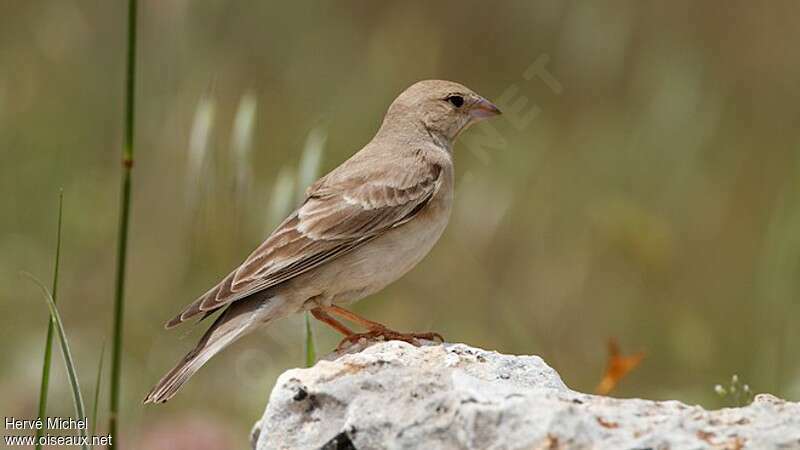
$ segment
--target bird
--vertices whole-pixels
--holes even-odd
[[[502,113],[493,103],[459,83],[442,80],[422,80],[408,87],[391,103],[380,126],[371,141],[339,166],[312,184],[307,190],[303,202],[236,269],[164,325],[168,329],[194,318],[204,318],[216,312],[222,311],[193,349],[153,387],[143,403],[163,403],[170,399],[209,359],[244,335],[279,318],[305,311],[343,335],[342,345],[365,337],[401,340],[418,345],[418,339],[444,340],[438,333],[399,333],[380,323],[359,316],[344,307],[378,292],[407,273],[425,257],[443,233],[449,220],[454,196],[454,174],[453,149],[456,138],[471,125]],[[365,333],[356,333],[334,316],[367,328]]]

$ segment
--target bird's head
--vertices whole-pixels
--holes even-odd
[[[417,129],[421,127],[435,139],[449,147],[457,136],[470,125],[484,119],[500,114],[500,110],[492,103],[461,84],[442,80],[425,80],[415,83],[398,96],[390,106],[385,118],[382,128],[389,128],[395,132],[400,132],[404,129]]]

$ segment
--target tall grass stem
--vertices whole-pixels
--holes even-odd
[[[308,311],[306,312],[304,317],[305,321],[305,348],[306,366],[311,367],[315,364],[316,360],[316,349],[312,326]]]
[[[92,410],[91,423],[91,434],[93,437],[96,433],[96,429],[98,413],[99,397],[100,390],[102,383],[102,376],[105,354],[105,350],[106,342],[104,341],[101,347],[101,349],[96,378]]]
[[[197,105],[190,134],[188,160],[188,171],[186,193],[186,202],[193,211],[197,210],[201,197],[201,192],[210,190],[209,186],[213,179],[213,158],[209,153],[216,109],[216,101],[210,94],[202,98]]]
[[[327,139],[327,132],[320,126],[311,130],[306,140],[298,169],[297,178],[296,203],[300,203],[305,197],[305,191],[313,182],[317,178],[322,158],[323,151],[325,147]],[[304,315],[305,341],[305,348],[306,366],[310,367],[314,365],[316,361],[316,350],[315,346],[314,333],[311,320],[308,311]]]
[[[113,437],[108,449],[113,450],[119,441],[118,428],[121,382],[122,339],[123,333],[125,272],[131,195],[131,173],[134,161],[134,140],[136,49],[137,11],[137,0],[128,0],[127,63],[125,91],[124,139],[123,156],[123,178],[122,182],[117,254],[117,265],[115,289],[112,341],[110,392],[109,434]]]

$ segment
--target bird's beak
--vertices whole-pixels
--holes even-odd
[[[489,101],[483,98],[479,98],[471,107],[469,111],[469,115],[476,121],[502,114],[498,107]]]

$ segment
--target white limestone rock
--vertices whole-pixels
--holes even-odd
[[[459,344],[431,345],[416,347],[403,342],[393,341],[368,344],[363,342],[341,355],[334,355],[311,368],[289,370],[279,377],[262,419],[253,429],[253,445],[258,450],[287,449],[497,449],[650,449],[654,450],[701,449],[800,449],[800,403],[787,402],[766,394],[759,395],[750,406],[712,411],[674,401],[661,402],[636,399],[617,399],[580,393],[567,388],[557,373],[538,357],[505,355]]]

